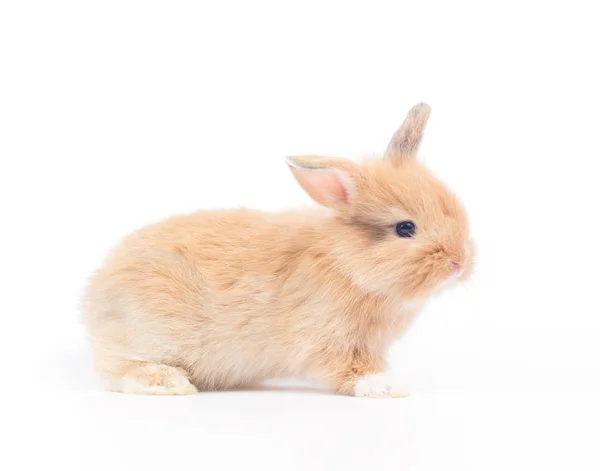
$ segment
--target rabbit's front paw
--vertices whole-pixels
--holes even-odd
[[[409,395],[399,384],[398,380],[387,373],[377,373],[375,374],[370,374],[360,377],[356,383],[354,389],[354,394],[356,397],[393,398],[405,397]]]

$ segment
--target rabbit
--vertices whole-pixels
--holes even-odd
[[[286,162],[299,185],[320,207],[271,214],[247,209],[203,211],[174,217],[131,234],[109,254],[104,266],[93,275],[84,298],[84,317],[96,367],[112,391],[137,394],[178,395],[251,386],[266,379],[295,378],[319,382],[338,394],[363,397],[404,397],[407,393],[402,385],[387,369],[385,357],[389,345],[401,336],[429,297],[470,276],[475,248],[470,238],[466,212],[457,198],[416,157],[431,107],[423,103],[413,106],[381,157],[357,163],[348,159],[309,155],[288,157]]]

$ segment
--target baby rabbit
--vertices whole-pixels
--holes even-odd
[[[431,109],[424,103],[413,107],[389,144],[383,158],[358,164],[346,159],[312,156],[288,157],[287,162],[298,184],[325,210],[293,211],[273,214],[245,209],[206,211],[174,217],[131,234],[109,256],[104,266],[93,276],[85,297],[85,317],[98,371],[106,376],[111,390],[138,394],[179,395],[251,385],[267,378],[294,377],[320,381],[340,394],[371,397],[399,397],[405,395],[399,384],[386,373],[385,351],[391,342],[399,337],[429,296],[469,276],[473,256],[466,213],[456,197],[417,160],[416,153]]]

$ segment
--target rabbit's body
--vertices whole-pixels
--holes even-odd
[[[398,396],[404,393],[386,376],[384,355],[389,344],[401,334],[426,299],[454,279],[467,277],[472,253],[464,210],[444,186],[413,158],[429,111],[423,104],[414,108],[390,144],[384,159],[359,165],[344,159],[297,157],[288,161],[298,182],[317,202],[331,209],[273,214],[247,210],[203,211],[173,218],[134,233],[112,252],[106,263],[93,278],[85,300],[86,318],[98,370],[107,376],[113,390],[149,394],[186,394],[201,390],[223,389],[254,383],[267,378],[292,377],[321,380],[341,393],[363,396]]]
[[[273,214],[244,210],[206,211],[173,218],[133,234],[110,256],[106,266],[95,275],[87,300],[87,322],[93,333],[91,338],[100,370],[108,375],[117,390],[124,372],[135,362],[147,362],[182,367],[200,389],[222,389],[254,382],[267,378],[291,376],[327,380],[335,386],[346,372],[345,365],[336,366],[336,362],[351,361],[353,352],[362,350],[380,352],[397,336],[414,314],[417,303],[388,298],[359,289],[340,270],[331,252],[345,227],[320,211]],[[324,377],[322,370],[331,367]]]

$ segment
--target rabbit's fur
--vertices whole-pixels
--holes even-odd
[[[106,263],[93,277],[85,299],[85,316],[98,370],[108,378],[111,390],[147,394],[182,394],[244,386],[269,378],[296,377],[322,381],[341,394],[368,396],[401,396],[404,392],[387,376],[384,356],[389,343],[398,338],[429,296],[469,274],[473,253],[465,211],[454,195],[415,158],[429,111],[427,104],[416,105],[392,139],[383,158],[358,164],[346,159],[305,156],[287,158],[296,180],[314,200],[329,209],[270,214],[246,209],[206,211],[175,217],[135,232],[110,254]],[[407,220],[417,223],[414,238],[397,237],[395,223]]]

